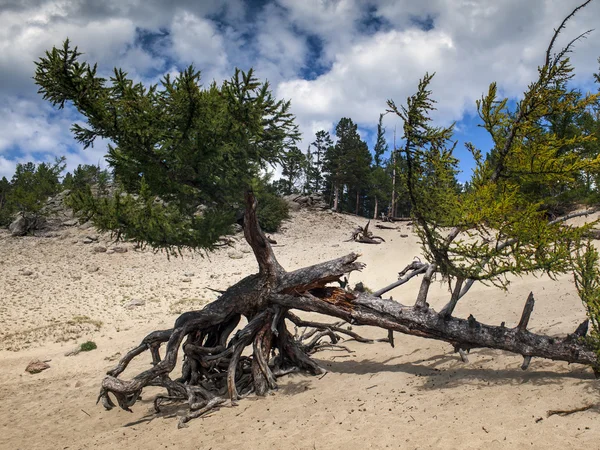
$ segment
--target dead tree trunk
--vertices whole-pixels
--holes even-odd
[[[353,232],[351,236],[347,241],[354,241],[362,243],[375,244],[379,244],[386,241],[381,237],[373,235],[374,234],[369,231],[370,219],[365,227],[358,226]]]
[[[484,347],[504,350],[523,355],[525,369],[533,356],[589,365],[596,368],[598,363],[597,355],[580,338],[585,332],[582,326],[572,335],[562,338],[544,336],[528,332],[527,325],[533,306],[533,295],[528,299],[521,321],[514,328],[481,324],[472,315],[467,319],[453,318],[452,313],[460,288],[455,289],[450,305],[437,313],[425,301],[428,284],[435,268],[425,263],[414,262],[400,273],[401,280],[395,286],[425,272],[420,296],[415,306],[405,306],[392,300],[378,297],[394,286],[383,289],[372,295],[354,293],[330,285],[347,273],[364,268],[356,253],[287,273],[278,262],[268,240],[259,227],[256,216],[256,202],[252,194],[247,193],[243,233],[253,250],[259,266],[258,273],[245,278],[225,291],[221,297],[201,310],[186,312],[177,319],[172,329],[154,332],[145,337],[139,346],[127,353],[103,381],[99,398],[107,409],[114,408],[113,396],[121,408],[131,410],[145,386],[162,386],[167,392],[156,398],[154,404],[157,412],[164,401],[187,401],[190,413],[180,419],[180,426],[229,400],[234,403],[240,398],[252,392],[262,395],[276,387],[277,378],[294,371],[305,371],[316,375],[325,371],[309,356],[319,349],[339,345],[340,333],[362,342],[372,342],[342,328],[339,323],[333,325],[301,321],[291,310],[311,311],[335,317],[354,325],[370,325],[389,330],[448,342],[458,351]],[[150,349],[153,367],[128,380],[118,378],[132,359]],[[288,330],[286,321],[313,328],[300,336],[293,336]],[[183,354],[182,372],[178,378],[171,378],[180,350]],[[249,322],[232,336],[243,315]],[[243,350],[252,346],[251,356],[243,356]],[[160,346],[166,343],[164,357],[160,356]]]
[[[373,219],[376,220],[378,216],[378,198],[376,195],[375,197],[374,214]]]

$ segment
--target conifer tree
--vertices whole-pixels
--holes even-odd
[[[314,160],[314,192],[320,193],[323,188],[323,177],[324,165],[326,157],[326,152],[333,146],[333,142],[328,131],[320,130],[316,133],[315,140],[311,145],[315,149],[312,153]]]
[[[293,116],[289,113],[290,103],[274,99],[268,84],[258,81],[251,70],[246,73],[236,70],[232,78],[219,86],[214,83],[204,89],[200,83],[200,73],[190,66],[174,78],[166,75],[158,85],[147,86],[133,82],[121,69],[116,69],[109,80],[97,75],[97,66],[80,61],[81,53],[66,41],[61,48],[54,48],[37,62],[35,80],[43,97],[62,109],[69,101],[86,119],[85,125],[74,124],[72,128],[77,141],[87,147],[92,145],[97,137],[109,139],[113,144],[109,146],[107,159],[123,192],[117,192],[113,198],[98,198],[88,195],[78,196],[79,208],[91,215],[100,229],[117,231],[120,236],[171,251],[183,248],[210,249],[235,220],[236,212],[243,203],[242,194],[261,169],[281,161],[285,149],[292,147],[299,137]]]
[[[287,150],[284,154],[281,160],[282,168],[282,173],[285,182],[284,195],[288,195],[299,192],[297,185],[303,173],[306,173],[306,157],[299,148],[294,146]]]

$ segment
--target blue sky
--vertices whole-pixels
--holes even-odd
[[[141,82],[154,83],[165,73],[175,73],[192,63],[202,71],[205,84],[230,77],[235,67],[254,68],[259,79],[268,79],[278,98],[290,99],[304,138],[301,147],[304,151],[319,129],[332,130],[340,117],[352,117],[371,146],[379,114],[385,111],[387,98],[400,104],[415,91],[418,80],[427,72],[437,72],[431,86],[438,108],[433,117],[439,126],[457,122],[456,138],[459,142],[456,153],[461,161],[460,181],[469,179],[472,162],[462,143],[471,141],[485,153],[491,142],[479,125],[474,103],[496,80],[503,95],[516,100],[535,75],[555,26],[582,0],[396,0],[272,0],[268,1],[120,0],[2,0],[0,8],[0,176],[11,176],[18,161],[51,161],[55,156],[66,155],[69,170],[82,163],[103,164],[107,143],[100,142],[84,152],[74,141],[69,126],[80,117],[72,110],[56,111],[41,99],[32,80],[35,59],[68,36],[90,62],[98,62],[101,71],[107,74],[116,65]],[[598,70],[600,47],[599,30],[577,45],[571,57],[577,73],[574,84],[583,90],[596,90],[591,75]],[[558,47],[583,31],[597,27],[600,16],[600,0],[596,0],[570,23],[558,41]],[[388,114],[384,120],[391,148],[394,126],[401,136],[402,122]]]

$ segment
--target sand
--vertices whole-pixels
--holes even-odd
[[[206,288],[223,289],[256,270],[256,262],[240,235],[236,236],[235,250],[227,247],[205,257],[186,254],[184,258],[172,258],[127,246],[127,253],[112,253],[111,237],[73,227],[52,238],[0,236],[0,449],[174,448],[230,449],[234,448],[321,449],[405,448],[409,449],[522,448],[600,448],[599,406],[567,416],[547,416],[547,410],[574,408],[599,402],[598,385],[590,368],[534,358],[528,371],[520,371],[521,358],[501,351],[474,350],[465,365],[446,343],[396,334],[396,345],[347,343],[353,354],[324,351],[315,356],[329,371],[324,377],[293,375],[280,379],[278,391],[264,398],[243,399],[237,407],[226,406],[204,418],[191,421],[188,428],[177,430],[177,416],[185,410],[177,406],[167,407],[158,415],[151,409],[154,390],[148,389],[130,413],[120,410],[106,411],[95,403],[102,378],[118,356],[133,347],[151,330],[170,328],[180,311],[198,308],[218,295]],[[375,290],[396,280],[397,272],[422,252],[416,238],[407,224],[399,224],[399,230],[376,230],[386,241],[382,246],[343,242],[357,224],[364,225],[364,218],[302,210],[275,235],[277,257],[286,269],[291,270],[358,251],[367,269],[350,276],[351,285],[360,281]],[[529,329],[559,336],[573,331],[586,316],[569,275],[553,281],[545,277],[526,276],[513,281],[508,292],[478,285],[459,303],[454,315],[465,317],[471,314],[484,323],[515,325],[530,290],[537,300]],[[416,279],[390,293],[403,304],[413,301],[420,282]],[[449,298],[447,287],[437,282],[431,292],[431,306],[439,309]],[[33,376],[23,370],[32,359],[47,360],[51,368]],[[97,343],[97,350],[70,356],[64,355],[89,339]],[[123,375],[131,376],[148,367],[149,355],[142,356]],[[353,328],[370,337],[385,337],[383,329]],[[95,247],[105,247],[109,252],[96,252]],[[87,235],[99,240],[84,243]]]

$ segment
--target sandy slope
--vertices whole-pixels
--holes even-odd
[[[321,352],[317,358],[331,371],[323,378],[296,375],[281,379],[278,392],[265,398],[252,398],[241,401],[239,407],[226,407],[205,418],[192,421],[187,429],[176,430],[178,407],[167,408],[159,416],[151,412],[151,390],[131,413],[115,410],[108,412],[94,404],[103,373],[114,364],[115,354],[129,350],[149,331],[170,327],[179,311],[198,307],[217,296],[205,287],[224,288],[255,270],[255,263],[244,241],[236,244],[242,259],[231,259],[226,248],[206,258],[167,259],[165,255],[134,251],[110,254],[93,252],[93,246],[112,247],[107,237],[100,236],[100,243],[84,244],[83,239],[92,231],[71,229],[61,238],[9,238],[5,233],[0,236],[0,449],[153,448],[197,448],[350,449],[377,448],[600,448],[599,407],[565,417],[546,417],[547,410],[571,408],[598,401],[598,385],[590,369],[534,359],[528,372],[520,371],[520,358],[497,351],[481,350],[472,352],[469,364],[463,365],[447,344],[396,334],[396,349],[384,344],[367,345],[348,343],[354,353]],[[408,226],[379,232],[388,241],[378,247],[342,242],[356,224],[365,222],[353,217],[301,211],[277,236],[277,256],[286,269],[293,269],[359,250],[368,268],[351,276],[351,283],[362,281],[371,288],[379,288],[395,280],[397,272],[421,251]],[[531,329],[558,335],[572,332],[585,315],[569,276],[554,282],[546,278],[525,277],[514,281],[508,293],[478,285],[459,304],[456,315],[474,314],[479,321],[516,324],[528,292],[534,291],[537,302],[530,324]],[[417,281],[391,292],[395,299],[409,304],[419,286]],[[50,369],[34,376],[22,371],[34,357],[50,361]],[[95,351],[68,357],[64,353],[90,338],[99,345]],[[432,291],[432,307],[439,308],[449,295],[439,282]],[[133,363],[129,375],[147,367],[148,358]],[[363,329],[364,335],[384,337],[383,330]],[[126,309],[133,300],[145,304]]]

